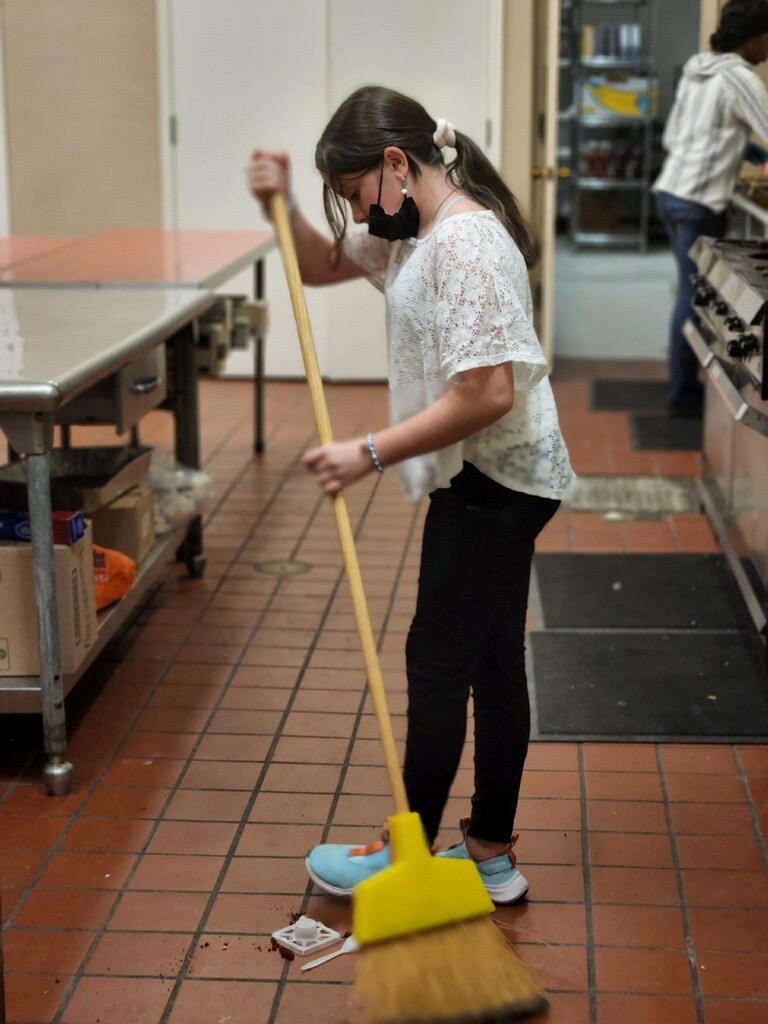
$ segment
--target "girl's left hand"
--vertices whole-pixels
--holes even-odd
[[[359,438],[341,442],[331,442],[321,447],[310,450],[305,456],[303,461],[305,466],[316,475],[320,487],[327,495],[335,495],[343,488],[353,483],[372,470],[373,466],[366,439]]]

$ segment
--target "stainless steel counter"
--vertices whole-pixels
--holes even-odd
[[[759,203],[754,201],[746,193],[746,185],[740,185],[733,197],[732,204],[732,224],[728,231],[730,236],[744,238],[762,238],[768,236],[768,209]]]
[[[258,453],[264,448],[264,352],[267,312],[265,297],[265,256],[276,246],[272,231],[170,230],[139,230],[122,229],[106,231],[80,239],[32,238],[0,237],[0,287],[30,288],[51,287],[70,289],[95,288],[177,289],[197,289],[216,291],[219,300],[231,311],[233,298],[220,294],[219,289],[248,267],[253,269],[253,293],[256,301],[247,305],[254,349],[254,448]]]
[[[37,608],[40,678],[0,679],[0,710],[29,710],[25,703],[34,700],[41,711],[47,761],[42,774],[51,793],[66,794],[71,786],[72,766],[66,759],[65,694],[111,636],[163,566],[162,557],[170,545],[181,542],[191,570],[202,556],[202,533],[199,519],[190,525],[185,536],[170,535],[148,561],[147,567],[120,611],[101,620],[98,641],[76,676],[65,680],[60,670],[59,634],[53,575],[53,544],[49,460],[58,415],[88,389],[165,342],[172,350],[173,379],[171,409],[175,420],[177,460],[199,469],[199,429],[193,322],[212,305],[216,297],[207,290],[180,289],[4,287],[0,292],[0,429],[23,462],[27,483],[32,533],[32,559]]]
[[[693,313],[683,330],[702,367],[705,384],[701,491],[704,505],[757,629],[765,635],[768,630],[768,361],[766,350],[766,315],[768,311],[768,241],[763,237],[713,239],[700,236],[689,253],[698,269]]]

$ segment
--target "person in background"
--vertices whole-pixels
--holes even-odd
[[[475,787],[461,842],[440,855],[474,860],[492,900],[511,904],[526,894],[528,883],[515,864],[513,828],[530,727],[524,651],[526,607],[535,538],[556,511],[573,477],[547,373],[547,363],[534,330],[527,265],[536,249],[514,198],[479,146],[444,120],[435,120],[419,103],[387,88],[367,87],[354,92],[333,115],[316,148],[315,163],[323,178],[325,210],[334,238],[314,230],[291,199],[287,156],[256,150],[249,166],[249,187],[268,212],[271,195],[286,194],[303,280],[316,285],[366,276],[385,293],[389,356],[390,424],[309,451],[304,462],[330,496],[367,475],[397,465],[400,484],[409,500],[430,499],[424,527],[416,611],[406,642],[408,705],[404,780],[411,809],[420,815],[429,843],[434,842],[465,743],[469,696],[474,701]],[[335,895],[350,895],[354,886],[389,865],[389,846],[378,842],[368,847],[323,843],[307,855],[308,874],[321,889]]]
[[[753,131],[764,141],[768,140],[768,92],[753,68],[768,59],[768,0],[728,0],[721,12],[718,28],[710,39],[711,50],[694,55],[686,62],[662,138],[667,157],[652,188],[659,214],[669,238],[678,269],[677,295],[671,319],[667,408],[674,416],[701,417],[703,404],[703,388],[698,377],[698,361],[681,330],[692,313],[691,304],[694,292],[691,277],[697,269],[687,253],[698,236],[722,237],[726,234],[728,208],[744,159],[761,165],[768,156],[763,148],[749,141]]]

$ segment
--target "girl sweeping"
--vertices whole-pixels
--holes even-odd
[[[529,885],[515,864],[513,827],[531,725],[523,648],[529,579],[536,537],[554,514],[573,479],[542,352],[534,331],[527,265],[534,257],[534,245],[513,196],[478,146],[444,120],[435,121],[419,103],[387,88],[367,87],[354,92],[333,115],[316,148],[316,165],[323,178],[325,208],[333,239],[313,229],[291,199],[289,161],[284,154],[255,150],[248,168],[250,190],[266,209],[274,193],[287,195],[302,277],[307,284],[327,284],[366,276],[385,294],[389,348],[390,426],[371,425],[370,433],[310,450],[304,462],[330,496],[365,476],[396,465],[404,493],[413,501],[428,496],[416,610],[406,643],[409,704],[404,777],[410,808],[420,815],[430,844],[435,840],[465,742],[468,699],[474,697],[475,783],[470,815],[461,822],[463,841],[438,855],[473,860],[493,901],[510,904],[525,895]],[[390,865],[387,842],[363,848],[334,844],[317,845],[307,856],[308,873],[321,889],[335,895],[349,895],[356,884]]]

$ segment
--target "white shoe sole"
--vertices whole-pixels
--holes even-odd
[[[339,897],[350,897],[352,893],[352,889],[344,889],[336,887],[318,877],[312,870],[309,861],[308,856],[305,860],[305,865],[309,876],[314,885],[327,894]]]
[[[529,885],[526,878],[517,870],[508,882],[501,885],[497,885],[489,884],[484,882],[486,890],[491,899],[495,904],[508,905],[517,902],[525,896],[529,889]]]

